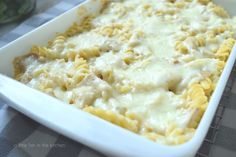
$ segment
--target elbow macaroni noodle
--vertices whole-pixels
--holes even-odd
[[[235,43],[236,21],[231,19],[225,10],[209,0],[165,0],[161,1],[151,0],[127,0],[125,1],[102,1],[104,6],[99,15],[92,17],[88,16],[80,23],[76,22],[66,31],[60,34],[46,46],[33,46],[28,54],[16,58],[14,62],[15,70],[15,78],[31,87],[38,89],[67,103],[110,122],[162,144],[174,145],[183,143],[191,139],[207,107],[218,80],[224,68],[226,62]]]

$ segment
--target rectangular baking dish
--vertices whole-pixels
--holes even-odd
[[[68,105],[54,98],[26,86],[20,83],[16,83],[12,80],[12,84],[4,84],[4,80],[0,82],[0,98],[4,99],[7,103],[9,105],[22,113],[55,131],[60,133],[74,140],[84,144],[94,149],[103,153],[108,156],[125,157],[142,157],[146,156],[151,157],[193,157],[196,153],[203,141],[209,128],[222,95],[236,58],[236,46],[234,46],[220,79],[209,103],[209,105],[199,125],[193,138],[189,141],[181,145],[173,146],[169,146],[157,144],[140,136],[133,133],[80,110],[74,107]],[[78,21],[85,15],[97,13],[101,8],[101,0],[88,0],[83,3],[31,32],[23,36],[4,47],[0,49],[0,73],[4,74],[10,77],[13,77],[13,66],[12,62],[15,57],[21,55],[30,50],[33,44],[42,45],[46,45],[49,40],[54,38],[57,32],[64,32],[74,21]],[[236,6],[236,1],[232,0],[216,0],[215,2],[220,4],[226,8],[232,15],[236,15],[236,11],[233,6]],[[9,91],[14,90],[17,92],[2,92],[1,90],[2,86],[9,87]],[[22,98],[25,98],[23,102]]]

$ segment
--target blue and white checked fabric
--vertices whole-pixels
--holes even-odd
[[[0,100],[0,157],[62,157],[66,156],[73,157],[103,157],[103,155],[81,144],[67,138],[54,132],[32,120],[9,107],[5,103]],[[236,76],[236,66],[233,71],[221,102],[221,106],[218,111],[220,116],[224,110],[221,110],[222,106],[226,106],[223,118],[220,123],[217,136],[213,144],[209,140],[203,144],[200,150],[201,153],[211,157],[220,157],[224,156],[231,157],[236,157],[236,121],[233,119],[236,119],[236,82],[234,82],[234,76]],[[72,8],[84,0],[57,0],[58,3],[56,3],[50,8],[29,18],[12,31],[0,37],[0,47],[1,47],[23,35],[66,11]],[[213,135],[213,134],[210,128],[207,138]],[[201,156],[200,152],[197,156]]]

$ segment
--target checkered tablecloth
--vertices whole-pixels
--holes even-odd
[[[103,155],[81,144],[71,140],[50,130],[16,111],[0,100],[0,157],[62,157],[66,156],[71,157],[102,157]],[[208,134],[204,143],[199,151],[200,153],[196,156],[203,156],[218,157],[226,156],[227,157],[236,157],[236,80],[234,83],[234,76],[236,76],[236,66],[232,73],[220,105],[217,115]],[[39,26],[82,2],[84,0],[61,0],[46,11],[42,12],[31,17],[17,27],[17,28],[1,37],[0,38],[0,47],[1,47]],[[223,119],[221,116],[223,113]]]

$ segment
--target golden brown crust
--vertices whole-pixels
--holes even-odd
[[[212,1],[210,0],[198,0],[198,2],[204,5],[206,5],[210,2]]]
[[[27,58],[31,56],[35,58],[39,57],[38,56],[34,54],[30,53],[28,54],[27,54],[23,56],[17,57],[13,60],[14,72],[14,79],[15,77],[18,81],[19,80],[21,75],[25,72],[26,68],[23,62],[25,58]]]

